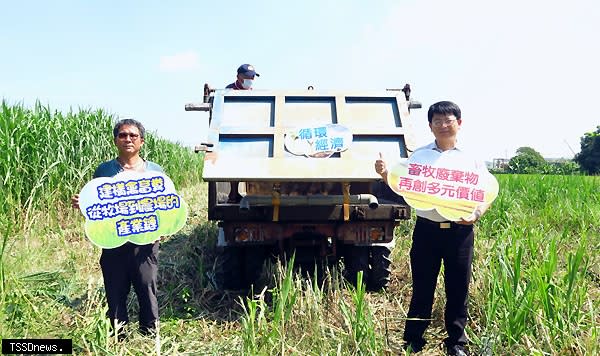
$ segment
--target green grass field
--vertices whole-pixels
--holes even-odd
[[[190,207],[189,223],[180,233],[162,241],[159,262],[160,331],[155,339],[137,334],[135,322],[126,327],[130,336],[120,343],[108,335],[103,285],[98,262],[100,251],[83,236],[83,216],[69,207],[69,197],[88,181],[96,164],[115,155],[111,140],[112,116],[95,109],[62,114],[39,105],[31,109],[3,102],[0,111],[0,195],[3,199],[0,210],[0,338],[72,338],[75,354],[112,355],[182,354],[235,355],[399,355],[404,321],[410,297],[410,275],[408,257],[413,219],[397,228],[390,287],[383,293],[370,293],[347,286],[336,269],[331,270],[323,285],[296,275],[286,266],[268,265],[262,279],[267,288],[256,290],[252,297],[220,292],[212,287],[217,225],[207,221],[207,185],[200,180],[201,158],[182,147],[148,135],[143,155],[163,166]],[[473,353],[488,355],[599,355],[600,261],[600,177],[570,176],[499,175],[500,195],[477,227],[468,330]],[[445,335],[443,324],[443,287],[439,283],[434,308],[434,320],[427,332],[428,348],[423,354],[444,354],[440,344]],[[136,303],[133,293],[129,296],[133,320],[137,320]]]

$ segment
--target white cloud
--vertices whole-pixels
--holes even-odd
[[[193,70],[199,68],[199,58],[197,53],[193,51],[188,51],[161,57],[159,67],[161,71],[166,72],[177,72]]]

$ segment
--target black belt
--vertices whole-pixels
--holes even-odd
[[[470,227],[473,225],[466,225],[458,224],[455,222],[450,221],[438,222],[430,220],[429,219],[417,216],[417,222],[421,222],[430,225],[434,226],[440,229],[447,229],[461,227]]]

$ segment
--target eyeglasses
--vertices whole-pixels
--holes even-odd
[[[432,121],[432,125],[436,127],[441,127],[444,125],[449,126],[453,124],[458,119],[437,119]]]
[[[130,137],[132,141],[133,140],[137,140],[140,136],[139,134],[132,133],[120,132],[122,133],[118,133],[117,137],[121,139],[126,139],[124,138]]]

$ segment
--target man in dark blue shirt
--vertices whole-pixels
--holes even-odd
[[[155,331],[158,320],[157,287],[158,256],[159,240],[149,244],[139,245],[128,242],[121,246],[113,249],[103,249],[100,261],[104,282],[108,307],[108,316],[113,327],[118,323],[126,325],[129,321],[127,306],[127,298],[132,284],[139,302],[139,328],[144,335]],[[132,119],[125,119],[116,123],[113,130],[114,142],[118,151],[118,157],[112,160],[101,163],[95,171],[93,177],[111,177],[123,171],[136,171],[140,172],[151,171],[163,172],[162,168],[157,164],[143,159],[139,154],[140,150],[144,143],[145,129],[141,123]],[[79,209],[79,195],[74,195],[71,200],[74,208]],[[120,331],[118,336],[121,338],[125,335]]]

